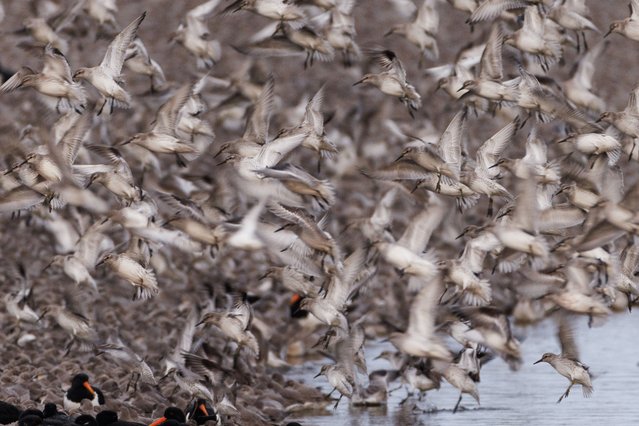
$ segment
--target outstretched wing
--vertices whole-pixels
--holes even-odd
[[[132,22],[123,30],[121,31],[109,45],[106,53],[100,65],[100,67],[114,79],[119,78],[124,61],[126,52],[129,46],[136,36],[139,27],[147,14],[146,11]]]

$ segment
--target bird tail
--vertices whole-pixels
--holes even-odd
[[[582,385],[583,396],[586,398],[590,398],[591,397],[594,390],[594,389],[592,386],[588,385]]]

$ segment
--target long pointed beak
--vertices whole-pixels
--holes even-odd
[[[205,406],[205,404],[201,404],[200,403],[199,408],[205,415],[206,416],[208,416],[209,415]]]
[[[161,417],[152,422],[149,426],[157,426],[165,422],[166,422],[167,418],[163,416],[164,417]]]
[[[537,364],[544,361],[542,360],[544,359],[541,359],[533,363],[533,365]]]
[[[51,267],[54,261],[55,260],[51,260],[42,270],[41,272],[43,272],[47,270],[47,269]]]
[[[362,79],[354,83],[353,86],[356,86],[363,83],[365,80],[365,78]]]
[[[41,321],[44,316],[48,313],[48,309],[44,308],[41,314],[38,318],[36,322],[37,322]]]
[[[455,238],[456,240],[462,238],[466,233],[466,231],[464,231]]]
[[[316,378],[322,375],[321,371],[320,373],[319,373],[312,378]]]
[[[86,381],[83,383],[83,387],[84,387],[92,394],[90,395],[95,395],[95,391],[94,390],[91,386],[88,381]]]
[[[12,172],[16,169],[20,167],[28,162],[28,159],[27,159],[23,161],[14,166],[7,170],[4,174],[6,175]]]
[[[603,38],[606,38],[613,32],[613,28],[611,28],[604,34]]]
[[[96,178],[96,174],[92,174],[89,180],[89,181],[85,187],[85,189],[89,188],[92,185]]]

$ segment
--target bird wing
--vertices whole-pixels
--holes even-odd
[[[373,58],[386,70],[394,74],[397,79],[401,82],[406,82],[406,73],[404,68],[401,62],[394,52],[390,50],[374,50],[370,52],[370,53]]]
[[[68,61],[61,51],[47,43],[44,49],[44,64],[41,73],[45,75],[63,79],[68,82],[72,82],[72,77],[70,67]]]
[[[64,134],[57,146],[61,146],[62,152],[62,159],[69,168],[75,161],[86,135],[91,128],[92,120],[88,114],[82,114],[77,120],[71,128]]]
[[[243,139],[253,141],[262,144],[266,144],[268,137],[268,131],[271,113],[274,101],[274,81],[273,77],[270,77],[262,88],[262,91],[255,105],[250,118],[247,123]]]
[[[188,28],[194,30],[199,37],[204,37],[208,35],[208,29],[205,21],[211,16],[213,11],[221,1],[219,0],[210,0],[199,5],[187,12],[186,19]]]
[[[486,0],[476,8],[468,19],[467,23],[475,23],[488,20],[492,20],[498,17],[503,12],[511,9],[527,7],[529,3],[525,0]]]
[[[296,148],[299,147],[306,137],[306,133],[298,133],[285,136],[281,136],[263,145],[261,149],[255,157],[254,160],[261,168],[268,168],[273,167],[276,165],[292,151]]]
[[[601,41],[586,53],[579,62],[572,78],[577,81],[580,85],[588,90],[592,90],[592,79],[595,72],[595,62],[607,45],[606,41]]]
[[[179,88],[169,100],[159,108],[155,122],[152,127],[152,131],[158,133],[172,135],[174,134],[180,111],[191,95],[192,84],[185,84]]]
[[[179,215],[184,214],[188,217],[193,218],[203,223],[207,223],[206,217],[201,207],[196,203],[187,198],[181,197],[174,194],[156,191],[159,198],[173,209],[173,214]]]
[[[639,20],[639,0],[631,0],[629,4],[631,15],[631,17],[630,17],[632,21],[636,21]]]
[[[428,282],[423,282],[423,287],[415,297],[410,307],[408,333],[418,335],[427,339],[434,333],[436,309],[440,298],[443,292],[441,277],[439,275]]]
[[[393,187],[384,194],[379,201],[370,219],[370,221],[377,230],[382,230],[390,225],[392,221],[392,208],[394,204],[398,189],[399,188]]]
[[[439,225],[443,219],[446,211],[443,204],[431,204],[424,210],[413,216],[401,237],[396,243],[401,245],[420,255],[426,248],[433,232]]]
[[[479,166],[486,170],[495,165],[502,155],[506,147],[511,141],[517,129],[518,125],[518,121],[513,121],[505,126],[483,143],[477,151],[476,156],[477,162]]]
[[[513,214],[512,215],[512,223],[524,230],[531,233],[536,233],[536,229],[538,218],[538,204],[536,195],[537,185],[533,172],[529,170],[528,178],[518,180],[517,185],[518,190],[516,193],[518,194]]]
[[[636,115],[639,114],[639,86],[635,87],[629,96],[629,100],[627,106],[624,111],[624,112]]]
[[[128,25],[125,29],[120,32],[109,45],[106,53],[100,65],[101,68],[114,79],[118,79],[120,75],[122,67],[124,63],[126,51],[131,43],[135,38],[139,27],[146,16],[147,12],[145,12]]]
[[[541,14],[537,6],[530,6],[526,7],[524,15],[524,22],[522,27],[522,31],[529,31],[540,35],[544,35],[544,19]]]
[[[442,135],[439,140],[439,147],[442,158],[445,160],[448,166],[458,179],[460,175],[462,159],[461,156],[461,146],[462,136],[465,130],[466,116],[466,111],[462,110],[456,114]]]
[[[481,57],[480,78],[501,81],[503,78],[503,70],[502,49],[504,37],[499,23],[495,23],[492,28]]]
[[[639,247],[633,242],[626,247],[623,252],[623,260],[622,267],[624,274],[628,275],[629,277],[633,277],[636,270],[639,265]]]
[[[436,0],[424,0],[421,6],[418,10],[415,22],[418,26],[426,32],[432,35],[438,34],[437,33],[439,25],[439,14],[436,8]]]
[[[128,164],[118,149],[111,146],[103,145],[87,145],[88,149],[109,160],[113,165],[116,169],[119,174],[126,178],[127,182],[129,182],[131,185],[134,181],[132,173]]]
[[[324,95],[324,84],[315,94],[308,103],[306,107],[305,119],[313,130],[315,134],[322,135],[324,131],[324,119],[321,113]]]
[[[559,320],[558,333],[558,337],[561,347],[561,354],[565,357],[576,361],[579,360],[579,354],[575,339],[575,335],[574,330],[570,321],[567,315],[561,315]]]
[[[36,74],[30,67],[23,66],[22,68],[7,80],[0,86],[0,94],[4,93],[8,93],[21,87],[26,76]]]

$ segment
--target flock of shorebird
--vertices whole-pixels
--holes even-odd
[[[144,392],[154,402],[126,415],[148,420],[169,405],[166,415],[152,424],[188,421],[176,401],[187,401],[199,424],[277,424],[293,413],[323,409],[335,401],[314,386],[283,379],[290,360],[320,354],[334,360],[315,371],[353,405],[385,405],[391,383],[402,382],[410,394],[438,389],[443,380],[478,402],[481,365],[500,356],[514,371],[522,364],[522,345],[511,326],[556,320],[561,354],[545,353],[537,362],[547,362],[571,383],[558,403],[579,383],[585,397],[594,392],[588,367],[579,358],[572,324],[577,316],[599,324],[614,312],[629,310],[639,300],[639,187],[631,170],[639,159],[639,88],[630,93],[627,108],[610,112],[593,83],[607,40],[620,36],[639,41],[639,0],[630,0],[630,17],[611,23],[606,34],[590,18],[585,0],[387,0],[385,12],[405,20],[360,41],[353,12],[368,7],[367,0],[209,0],[184,13],[170,35],[159,32],[160,7],[140,14],[121,30],[116,0],[34,1],[34,16],[24,19],[22,28],[4,34],[16,38],[26,64],[40,59],[38,68],[2,63],[0,106],[6,124],[1,137],[0,211],[6,250],[1,270],[6,315],[14,325],[5,337],[7,351],[52,352],[56,360],[78,360],[54,378],[69,378],[83,369],[94,377],[96,365],[117,367],[101,401],[85,374],[77,374],[66,394],[17,392],[11,385],[0,390],[1,410],[23,425],[55,424],[56,405],[40,412],[19,411],[12,404],[62,403],[69,414],[108,404],[109,392],[129,396]],[[440,64],[440,45],[448,43],[439,27],[439,13],[465,14],[471,43],[459,50],[454,63]],[[213,38],[244,10],[269,24],[230,46]],[[181,45],[195,62],[181,64],[174,80],[166,77],[161,60],[150,56],[160,39]],[[367,340],[388,340],[396,351],[383,351],[389,369],[368,372],[365,351]],[[430,110],[438,112],[423,88],[450,96],[442,113],[448,125],[431,122]],[[117,414],[86,415],[56,422],[105,425],[118,422]],[[90,47],[104,56],[96,65],[78,67]],[[284,73],[298,92],[278,94],[278,73]],[[229,74],[219,73],[226,55],[242,58]],[[353,78],[344,85],[330,75],[338,68]],[[38,379],[41,387],[60,388],[51,377]],[[23,358],[7,359],[3,368],[18,368]],[[67,333],[67,344],[44,333]],[[0,7],[5,27],[15,17]],[[147,24],[159,40],[141,36]],[[574,65],[565,80],[556,71]],[[413,57],[406,68],[397,54]],[[381,46],[401,42],[404,51]]]

